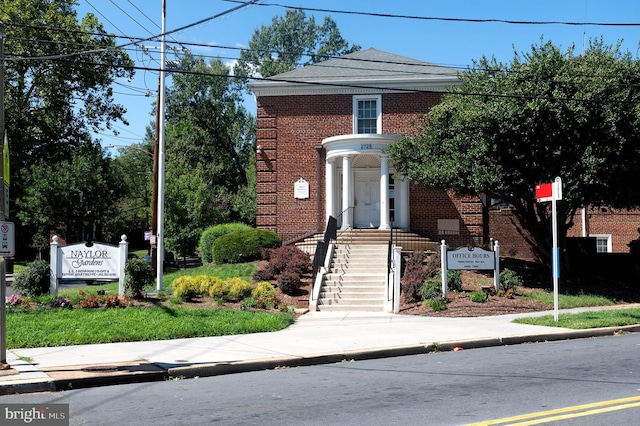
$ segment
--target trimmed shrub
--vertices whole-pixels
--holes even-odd
[[[227,280],[228,292],[227,296],[229,300],[233,300],[238,301],[243,299],[248,296],[252,294],[252,288],[251,284],[244,280],[240,278],[235,277]]]
[[[420,294],[423,301],[432,299],[441,298],[442,294],[442,282],[437,278],[428,278],[423,284],[420,289]]]
[[[183,276],[176,278],[173,282],[173,296],[178,298],[183,301],[187,301],[192,299],[196,297],[200,294],[200,286],[198,281],[191,276]]]
[[[514,271],[510,269],[506,268],[500,272],[499,277],[499,281],[498,290],[506,293],[509,290],[514,290],[518,286],[522,286],[522,280],[520,276]]]
[[[212,247],[212,253],[213,261],[218,264],[247,262],[260,259],[263,248],[273,248],[278,247],[281,243],[281,239],[275,232],[259,229],[247,229],[233,232],[222,236],[216,239]]]
[[[227,224],[221,224],[209,227],[202,234],[200,238],[198,248],[199,254],[202,260],[203,264],[211,263],[213,259],[212,256],[212,246],[216,239],[224,235],[241,230],[252,229],[248,225],[240,223],[229,223]]]
[[[228,282],[217,277],[212,277],[209,281],[208,293],[210,297],[216,299],[220,298],[222,299],[226,298],[229,290]]]
[[[43,260],[39,260],[31,263],[25,268],[23,272],[14,277],[13,288],[19,292],[21,296],[29,298],[43,295],[49,293],[50,277],[50,266],[48,262]]]
[[[448,290],[453,291],[458,291],[456,292],[462,291],[462,283],[461,276],[462,270],[447,270],[447,286]]]
[[[127,261],[125,268],[125,276],[124,289],[126,294],[134,298],[139,298],[144,296],[144,290],[152,285],[154,281],[154,276],[150,265],[143,260],[134,258]]]
[[[251,294],[252,298],[256,300],[257,307],[262,308],[268,308],[270,309],[276,306],[277,301],[276,296],[275,289],[271,283],[264,281],[257,283]]]

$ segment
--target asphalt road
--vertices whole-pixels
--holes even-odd
[[[71,425],[188,425],[209,424],[232,425],[390,425],[460,425],[546,412],[544,418],[558,420],[552,424],[573,425],[636,424],[640,411],[640,334],[626,335],[480,349],[256,372],[214,377],[83,389],[51,393],[0,396],[0,403],[69,403]],[[494,424],[518,424],[520,418]]]

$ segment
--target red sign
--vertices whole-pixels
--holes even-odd
[[[553,195],[553,183],[547,183],[545,184],[540,184],[536,185],[536,198],[537,202],[541,202],[552,201]]]

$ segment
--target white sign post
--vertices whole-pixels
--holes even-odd
[[[558,320],[558,281],[560,273],[560,254],[558,246],[558,232],[556,202],[562,199],[562,181],[560,177],[556,177],[555,181],[551,183],[536,185],[536,196],[537,202],[552,201],[552,237],[553,241],[552,250],[552,271],[553,279],[554,301],[554,319],[556,323]]]

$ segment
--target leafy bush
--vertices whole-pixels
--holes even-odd
[[[302,284],[302,276],[310,271],[311,267],[310,255],[294,245],[288,245],[268,250],[264,250],[263,258],[268,261],[267,265],[262,269],[256,271],[253,276],[254,281],[270,281],[275,280],[282,292],[286,294],[293,294],[299,289]]]
[[[514,290],[518,286],[522,286],[522,280],[520,276],[514,271],[510,269],[506,268],[500,272],[499,277],[499,283],[498,290],[501,291],[506,292],[509,290]]]
[[[19,274],[14,278],[13,287],[16,290],[24,297],[30,298],[40,296],[49,293],[50,277],[50,267],[48,262],[43,260],[38,260],[27,265],[23,272]]]
[[[121,300],[118,296],[119,295],[112,294],[105,297],[105,306],[106,308],[119,307],[124,307],[124,306]]]
[[[248,225],[237,223],[229,223],[227,224],[221,224],[209,227],[202,234],[199,241],[199,247],[198,245],[199,254],[204,264],[212,262],[212,246],[216,239],[224,235],[240,230],[251,229]]]
[[[290,295],[295,293],[299,289],[302,284],[301,276],[298,272],[291,270],[286,270],[278,276],[277,283],[278,286],[283,293]]]
[[[480,303],[484,303],[487,299],[487,295],[482,291],[476,291],[471,294],[470,299],[473,302]]]
[[[401,282],[402,293],[406,302],[410,303],[420,300],[420,290],[423,284],[429,275],[428,271],[423,265],[423,253],[416,251],[404,260],[404,270]]]
[[[251,284],[244,280],[236,277],[228,279],[226,284],[228,288],[227,298],[230,300],[234,300],[236,301],[241,300],[248,296],[252,293],[252,288]]]
[[[217,277],[211,277],[209,282],[209,286],[208,293],[210,297],[215,298],[223,298],[227,297],[229,289],[227,282]]]
[[[278,247],[281,243],[281,239],[275,232],[259,229],[248,229],[233,232],[222,236],[216,239],[212,247],[212,257],[214,262],[218,264],[229,263],[237,263],[253,261],[261,258],[263,248],[273,248]]]
[[[442,311],[447,309],[447,300],[439,297],[437,298],[433,298],[426,301],[424,302],[433,310],[431,311],[437,312]]]
[[[262,308],[272,308],[276,306],[277,301],[276,296],[275,289],[271,283],[264,281],[257,283],[255,287],[252,292],[251,297],[256,300],[257,307]]]
[[[177,278],[173,282],[173,296],[183,301],[187,301],[192,299],[196,297],[200,294],[201,289],[199,280],[192,276],[182,276]]]
[[[124,289],[126,294],[134,298],[139,298],[144,296],[144,290],[152,285],[154,281],[154,276],[150,265],[143,260],[134,258],[127,261],[125,268],[125,276]]]
[[[72,304],[70,299],[65,297],[57,297],[51,301],[51,307],[56,308],[72,308]]]
[[[5,306],[10,308],[27,307],[29,306],[29,302],[25,299],[16,294],[12,294],[12,295],[5,298]]]
[[[257,300],[252,297],[246,297],[242,302],[239,309],[244,310],[258,307],[258,303]]]
[[[428,278],[423,284],[420,289],[420,294],[423,301],[426,301],[432,299],[441,298],[442,294],[442,285],[441,281],[437,278]]]
[[[80,307],[83,308],[99,308],[104,301],[104,296],[90,295],[85,298],[81,300],[80,301]]]
[[[456,292],[462,291],[461,270],[447,270],[447,286],[448,290],[453,291],[458,291]]]

